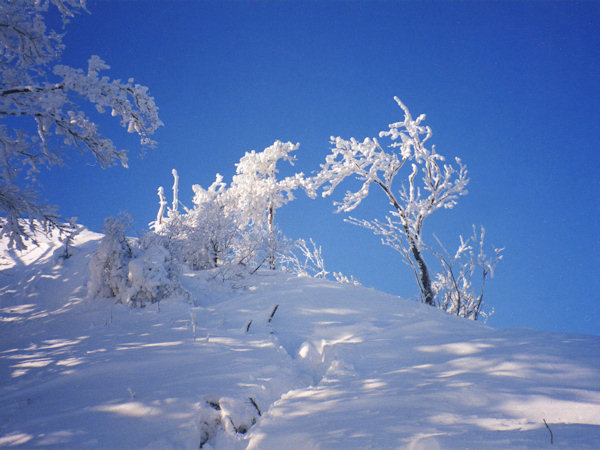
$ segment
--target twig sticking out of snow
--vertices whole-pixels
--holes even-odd
[[[550,434],[550,442],[553,446],[553,434],[550,428],[545,419],[543,419],[543,421]]]
[[[207,401],[206,403],[212,408],[218,411],[222,410],[221,409],[220,403],[216,401]]]
[[[261,410],[259,408],[254,398],[253,397],[249,397],[249,399],[252,405],[253,405],[257,412],[259,416],[262,416]]]
[[[277,304],[272,311],[268,320],[268,323],[272,323],[271,322],[279,306],[279,304]]]
[[[229,417],[229,420],[235,431],[239,434],[246,434],[248,430],[246,426],[243,424],[239,425],[241,426],[236,426],[231,417]]]
[[[190,317],[191,321],[190,321],[192,329],[193,336],[193,340],[195,343],[196,339],[196,329],[197,331],[196,316],[194,311],[190,312]]]

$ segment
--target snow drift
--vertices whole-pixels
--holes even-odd
[[[181,283],[190,295],[170,298],[136,309],[102,298],[87,298],[88,262],[102,235],[84,231],[78,235],[72,258],[63,259],[59,241],[49,240],[22,252],[9,251],[3,241],[0,255],[0,446],[76,448],[87,447],[118,448],[457,448],[596,447],[600,441],[600,337],[549,333],[522,329],[498,330],[363,287],[267,271],[223,283],[210,271],[181,273]]]

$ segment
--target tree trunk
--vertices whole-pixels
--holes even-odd
[[[432,306],[435,306],[434,302],[434,298],[427,266],[420,252],[414,244],[414,240],[409,239],[411,251],[419,269],[419,273],[423,298],[423,302]]]
[[[272,203],[270,203],[268,213],[268,221],[269,239],[273,238],[274,224],[274,214],[275,210]],[[269,262],[269,266],[271,270],[276,270],[276,259],[275,254],[273,248],[270,248]]]
[[[215,242],[212,243],[213,249],[213,261],[214,267],[218,267],[219,263],[219,253],[218,244]]]
[[[388,187],[384,183],[377,179],[372,180],[385,192],[392,205],[398,211],[399,215],[403,218],[402,222],[405,235],[409,243],[409,247],[419,270],[419,276],[421,284],[420,288],[423,296],[423,302],[431,306],[435,306],[433,292],[427,266],[416,244],[408,226],[404,210],[400,205],[395,197]]]

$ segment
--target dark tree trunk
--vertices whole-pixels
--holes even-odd
[[[269,205],[268,216],[268,221],[269,239],[273,238],[274,222],[274,214],[275,210],[272,203]],[[269,262],[269,266],[271,270],[276,270],[276,259],[274,251],[271,247],[270,249]]]
[[[412,254],[418,269],[423,298],[423,302],[435,307],[433,291],[431,286],[431,282],[427,266],[419,250],[405,218],[405,212],[396,199],[388,187],[379,180],[373,180],[387,195],[391,203],[403,219],[403,223],[404,233],[408,241],[410,250]]]
[[[423,298],[423,302],[432,306],[435,306],[434,301],[434,297],[431,285],[431,282],[427,266],[420,252],[414,244],[414,240],[410,239],[410,248],[418,268]]]
[[[219,263],[219,251],[217,243],[213,242],[212,244],[213,248],[213,261],[214,267],[217,267]]]

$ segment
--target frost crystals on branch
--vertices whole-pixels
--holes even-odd
[[[110,111],[130,133],[138,133],[142,146],[152,147],[155,143],[149,138],[162,123],[158,117],[158,109],[144,86],[128,81],[113,80],[99,74],[110,67],[99,57],[94,55],[89,58],[87,71],[56,64],[64,49],[61,34],[47,28],[43,18],[51,4],[57,8],[65,24],[85,7],[85,0],[55,0],[47,1],[14,0],[0,2],[0,130],[0,215],[0,236],[8,236],[10,246],[23,249],[27,240],[34,240],[35,233],[65,228],[54,210],[37,199],[36,175],[41,168],[64,163],[63,150],[72,148],[91,153],[102,168],[119,163],[127,168],[126,151],[118,149],[111,140],[100,133],[97,125],[81,110],[88,101],[100,112]]]
[[[316,194],[317,188],[324,185],[322,196],[330,196],[339,184],[347,178],[353,178],[361,182],[360,187],[353,191],[347,191],[342,201],[333,203],[337,206],[337,212],[354,210],[368,196],[371,185],[377,185],[386,196],[392,208],[386,222],[350,219],[351,223],[362,226],[384,237],[382,241],[400,251],[415,273],[423,301],[431,306],[435,303],[429,270],[422,253],[424,248],[421,239],[423,223],[428,216],[440,208],[451,208],[456,204],[458,197],[467,193],[466,186],[468,182],[466,167],[456,158],[457,168],[449,164],[443,164],[444,158],[436,152],[435,147],[427,148],[425,144],[432,134],[431,128],[422,124],[425,118],[424,114],[414,119],[405,105],[395,96],[396,101],[404,113],[404,120],[389,125],[389,130],[380,132],[380,138],[388,137],[392,142],[387,149],[382,147],[377,138],[365,138],[361,143],[355,139],[331,138],[332,152],[321,166],[321,170],[312,180],[312,195]],[[409,161],[410,165],[406,181],[401,184],[398,193],[393,188],[393,183],[397,175]]]
[[[175,293],[186,295],[185,291],[181,288],[178,280],[179,270],[168,250],[162,244],[155,234],[148,233],[140,239],[131,239],[126,236],[126,232],[132,225],[132,218],[125,213],[121,218],[105,218],[104,235],[97,250],[93,255],[89,262],[90,278],[88,285],[88,294],[90,298],[113,298],[118,302],[136,306],[143,306],[148,302],[154,303]]]
[[[298,149],[300,144],[277,141],[259,153],[252,151],[245,154],[236,165],[236,174],[233,178],[231,188],[237,200],[239,210],[244,212],[246,221],[260,228],[266,229],[270,240],[275,238],[275,228],[274,219],[276,210],[294,199],[293,191],[297,189],[303,183],[303,176],[301,172],[277,181],[277,164],[279,160],[284,160],[293,165],[295,158],[290,153]],[[274,245],[269,244],[269,269],[276,269],[276,249]]]
[[[317,278],[326,278],[329,273],[325,268],[321,247],[316,245],[312,239],[309,239],[310,247],[304,239],[299,239],[294,244],[294,248],[285,253],[281,256],[283,265],[286,271],[302,276],[307,276]],[[337,281],[344,282],[343,277],[340,272],[340,278],[336,277]]]
[[[236,165],[237,169],[229,186],[223,181],[223,177],[217,173],[215,181],[207,188],[194,184],[194,207],[190,209],[185,208],[185,213],[178,213],[178,192],[179,178],[177,172],[173,170],[174,181],[173,192],[173,206],[164,218],[166,203],[163,188],[159,188],[159,210],[156,221],[151,224],[155,232],[165,239],[165,246],[184,263],[196,270],[212,269],[229,265],[246,267],[252,273],[267,263],[272,270],[276,267],[276,258],[286,246],[275,225],[275,211],[295,198],[292,192],[303,184],[303,174],[297,174],[278,180],[277,162],[282,159],[293,164],[294,158],[290,153],[298,149],[298,144],[278,141],[260,152],[247,152]]]
[[[479,234],[473,225],[473,235],[466,240],[460,235],[460,244],[455,254],[452,257],[437,238],[441,251],[432,250],[442,265],[442,271],[438,273],[433,285],[436,296],[438,308],[459,316],[475,320],[481,315],[486,319],[493,313],[484,312],[482,308],[485,283],[487,276],[493,277],[495,267],[502,258],[502,248],[493,248],[493,256],[487,256],[484,251],[484,242],[485,230],[481,226]],[[477,283],[473,279],[477,273],[481,276]]]

